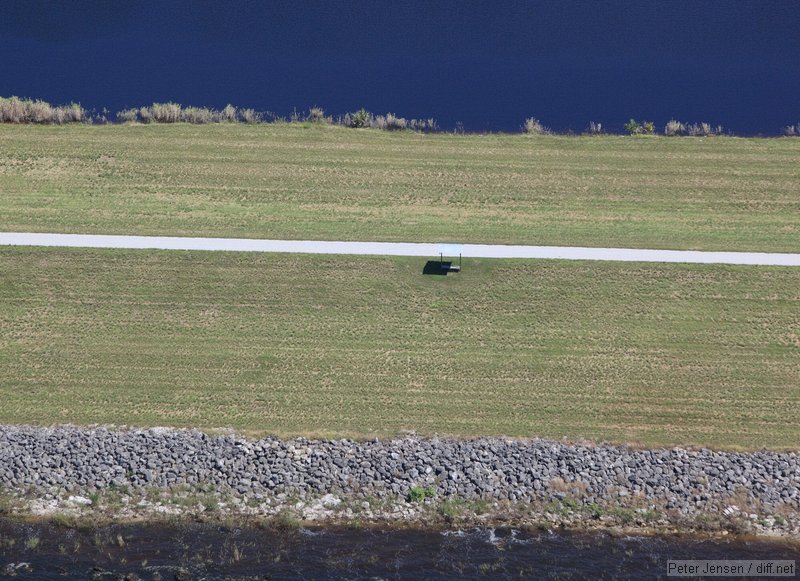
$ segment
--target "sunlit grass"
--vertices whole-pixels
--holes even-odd
[[[259,433],[365,436],[394,434],[404,430],[435,434],[570,437],[664,445],[691,444],[730,448],[795,447],[800,436],[800,270],[788,268],[662,265],[544,261],[466,260],[462,274],[424,277],[420,259],[177,252],[17,249],[0,250],[0,422],[48,424],[61,422],[224,427]]]
[[[306,239],[481,242],[724,250],[800,251],[800,141],[795,139],[683,138],[602,136],[457,135],[359,130],[311,123],[266,125],[78,126],[50,127],[0,126],[0,226],[2,230]]]

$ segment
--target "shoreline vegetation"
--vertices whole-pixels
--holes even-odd
[[[426,133],[449,133],[432,118],[417,119],[403,117],[391,112],[376,114],[364,109],[331,116],[322,107],[314,106],[305,111],[295,110],[287,116],[268,111],[258,111],[252,108],[240,108],[230,104],[221,109],[183,105],[175,102],[155,103],[151,105],[124,109],[113,114],[105,108],[99,111],[89,110],[74,102],[64,105],[53,105],[44,100],[12,97],[0,97],[0,124],[33,124],[58,125],[74,123],[93,124],[172,124],[176,123],[197,124],[224,123],[260,124],[285,123],[313,123],[343,126],[358,129],[373,129],[389,131],[410,131]],[[669,137],[689,136],[694,137],[735,136],[721,125],[714,125],[704,121],[688,123],[672,119],[668,120],[661,129],[652,121],[631,119],[622,125],[622,131],[611,131],[601,122],[589,121],[583,132],[556,132],[545,126],[535,116],[524,119],[520,128],[524,135],[659,135]],[[800,137],[800,122],[781,127],[777,136]],[[458,134],[466,133],[460,122],[451,132]]]
[[[744,538],[771,539],[800,544],[800,515],[780,516],[739,511],[732,515],[710,512],[681,517],[671,513],[639,507],[635,504],[611,503],[581,506],[572,498],[555,498],[545,501],[515,501],[471,502],[459,497],[429,499],[419,502],[400,496],[380,498],[346,495],[308,495],[276,499],[246,499],[234,491],[184,486],[168,488],[151,488],[135,491],[124,487],[74,494],[51,495],[46,501],[34,491],[23,492],[0,490],[0,518],[23,523],[48,523],[70,529],[78,529],[120,524],[171,525],[183,523],[211,524],[226,528],[251,527],[286,531],[312,527],[393,530],[402,529],[436,531],[506,528],[530,531],[561,532],[603,532],[616,536],[654,536],[681,535],[717,538]]]
[[[509,440],[497,437],[466,440],[409,437],[369,441],[262,438],[254,441],[230,433],[212,436],[192,430],[54,427],[0,426],[7,467],[0,474],[0,517],[47,520],[71,527],[108,522],[183,521],[247,523],[278,528],[311,526],[463,528],[505,526],[551,530],[603,530],[643,534],[705,533],[799,538],[800,510],[797,486],[798,460],[795,453],[725,453],[677,448],[644,450],[590,443],[572,444],[547,440]]]

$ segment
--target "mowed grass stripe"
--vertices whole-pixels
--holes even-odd
[[[463,273],[444,277],[423,276],[420,259],[107,250],[8,248],[0,250],[0,422],[198,426],[202,428],[232,427],[246,432],[367,437],[413,430],[426,434],[541,436],[639,442],[650,445],[703,445],[726,448],[796,448],[800,433],[800,270],[791,268],[489,260],[466,260]]]
[[[288,124],[282,125],[0,127],[0,223],[5,231],[125,234],[333,240],[438,241],[575,246],[800,252],[800,139],[574,137],[506,135],[427,135]]]

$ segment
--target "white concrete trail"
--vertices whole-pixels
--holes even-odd
[[[322,254],[405,256],[434,257],[439,256],[439,245],[434,243],[413,243],[271,240],[150,236],[57,234],[53,233],[0,233],[0,246],[28,246],[139,249],[193,250]],[[788,253],[689,251],[641,249],[505,245],[463,244],[463,258],[476,258],[567,259],[573,260],[685,263],[755,265],[800,266],[800,254]]]

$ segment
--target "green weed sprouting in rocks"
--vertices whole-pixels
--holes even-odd
[[[656,521],[661,518],[661,514],[657,511],[652,509],[641,511],[638,512],[638,518],[648,523]]]
[[[625,525],[629,525],[636,521],[638,514],[634,509],[632,509],[621,507],[615,507],[610,510],[609,514],[615,518],[620,522]]]
[[[562,498],[564,499],[550,501],[545,507],[548,512],[551,512],[561,517],[567,517],[580,510],[580,506],[577,501],[568,497]]]
[[[410,488],[407,498],[409,502],[419,502],[423,501],[428,498],[432,498],[436,496],[436,491],[434,487],[430,486],[424,487],[419,486],[415,486]]]
[[[215,511],[219,506],[219,501],[215,493],[210,493],[205,495],[201,502],[207,512]]]
[[[0,515],[10,513],[13,506],[13,499],[10,495],[4,494],[0,494]]]
[[[489,509],[489,503],[485,500],[479,499],[471,502],[471,508],[473,512],[477,515],[481,515],[487,513]]]
[[[585,508],[586,512],[595,520],[600,519],[603,515],[603,511],[601,507],[595,502],[588,504]]]
[[[456,522],[462,518],[466,505],[465,501],[462,499],[457,497],[453,497],[445,500],[438,505],[437,512],[447,523],[452,524]]]
[[[151,503],[157,503],[161,501],[161,490],[156,487],[150,487],[145,490],[145,496],[147,501]]]
[[[73,528],[77,527],[80,521],[78,517],[74,515],[59,512],[54,514],[50,517],[52,523],[56,526],[66,528]]]
[[[268,527],[283,531],[295,531],[299,529],[302,523],[296,514],[288,509],[284,509],[275,514],[265,523]]]

